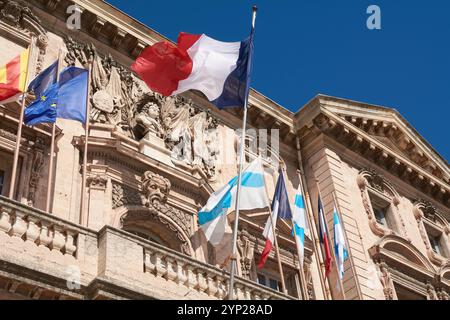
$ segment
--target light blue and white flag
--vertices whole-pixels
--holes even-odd
[[[305,233],[307,229],[306,212],[304,198],[302,194],[301,186],[299,186],[297,192],[295,196],[293,219],[295,229],[295,233],[298,240],[297,242],[299,247],[298,250],[299,254],[300,262],[303,266],[304,259],[305,237]]]
[[[206,237],[209,242],[214,245],[218,245],[221,241],[225,232],[227,225],[227,214],[230,208],[234,210],[235,206],[237,186],[237,175],[223,187],[212,194],[207,203],[198,214],[198,222]],[[264,173],[260,157],[257,157],[242,173],[240,195],[240,201],[239,210],[246,210],[261,209],[269,206],[269,202],[266,194],[264,178]]]
[[[335,205],[334,210],[334,240],[335,254],[337,261],[337,266],[339,274],[340,279],[343,279],[344,275],[344,261],[348,258],[348,254],[346,245],[342,225]]]

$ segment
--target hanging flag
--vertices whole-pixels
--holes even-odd
[[[5,65],[0,67],[0,102],[4,103],[11,98],[12,98],[21,93],[25,92],[26,86],[26,78],[28,70],[28,63],[29,49],[27,49],[24,51]]]
[[[298,240],[297,242],[299,247],[298,249],[300,262],[303,266],[304,259],[305,237],[305,233],[307,229],[306,214],[306,210],[305,205],[304,198],[302,194],[301,185],[299,185],[297,192],[295,196],[294,207],[293,219],[293,223],[295,230],[295,234]]]
[[[88,70],[74,67],[69,67],[61,72],[59,82],[51,84],[56,80],[55,74],[57,69],[57,65],[53,64],[39,75],[30,85],[29,89],[35,92],[37,99],[25,109],[25,124],[30,126],[42,123],[54,123],[57,118],[61,118],[78,121],[84,124],[86,117],[86,99],[88,80]]]
[[[260,260],[258,264],[259,269],[263,268],[269,255],[274,243],[274,235],[273,230],[276,226],[277,220],[279,218],[284,220],[288,220],[292,219],[292,214],[291,210],[287,191],[282,170],[280,167],[278,180],[276,186],[271,208],[272,212],[272,216],[268,218],[264,229],[263,234],[266,239],[265,247],[261,255]],[[274,228],[272,226],[272,220],[274,224]]]
[[[57,82],[58,62],[59,61],[55,61],[55,62],[43,71],[29,84],[28,89],[29,92],[33,92],[37,100],[48,90],[51,86]]]
[[[344,275],[344,263],[348,256],[348,252],[346,246],[343,229],[336,207],[334,207],[334,241],[335,255],[337,260],[339,275],[340,279],[343,279]]]
[[[137,73],[152,90],[167,96],[181,93],[193,89],[203,92],[209,100],[220,109],[230,107],[244,107],[245,101],[249,88],[249,81],[252,63],[254,30],[252,30],[250,37],[240,42],[222,42],[211,38],[204,34],[196,35],[181,32],[176,45],[166,42],[160,42],[146,48],[132,65],[132,69]]]
[[[57,118],[61,118],[80,122],[86,124],[87,96],[89,81],[89,70],[75,67],[69,67],[61,72],[59,83],[58,103],[57,110]]]
[[[324,212],[321,200],[319,194],[318,199],[318,207],[319,215],[318,213],[319,223],[319,233],[320,243],[322,244],[324,256],[325,262],[324,260],[325,266],[325,276],[326,278],[329,274],[331,270],[331,260],[332,262],[331,256],[330,245],[328,241],[329,237],[328,236],[328,231],[326,225]]]
[[[237,177],[234,177],[230,182],[220,189],[212,194],[207,203],[198,214],[198,218],[199,224],[209,242],[214,245],[218,245],[222,239],[227,225],[227,214],[230,208],[234,207],[236,199],[237,181]],[[240,210],[250,210],[268,207],[268,200],[265,191],[264,173],[260,157],[258,157],[242,173],[240,195]]]

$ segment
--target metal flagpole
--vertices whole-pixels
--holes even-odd
[[[281,282],[282,288],[283,293],[287,294],[287,292],[285,284],[284,275],[281,262],[279,249],[276,232],[276,223],[273,218],[271,207],[270,204],[268,210],[269,208],[270,221],[272,230],[274,237],[274,246],[275,246],[278,263],[278,267],[279,269]],[[265,183],[264,186],[265,185],[266,194],[268,197],[267,187]]]
[[[25,79],[25,91],[22,96],[21,108],[20,111],[18,129],[17,133],[17,137],[14,154],[13,165],[11,179],[9,194],[9,198],[13,200],[14,198],[15,187],[17,171],[18,161],[19,157],[22,132],[24,117],[25,106],[28,86],[30,71],[30,64],[32,56],[34,52],[35,43],[36,39],[34,35],[31,38],[28,55],[27,67],[27,71]]]
[[[52,125],[52,132],[51,143],[50,152],[49,167],[49,171],[47,187],[46,210],[46,212],[50,213],[51,197],[52,192],[51,191],[53,179],[53,171],[55,147],[56,125],[56,119],[55,121]],[[62,60],[62,49],[60,49],[58,53],[58,57],[57,76],[56,81],[59,82],[60,74],[60,68]]]
[[[294,235],[295,243],[297,248],[297,252],[299,257],[299,274],[301,286],[301,292],[304,300],[309,300],[309,298],[306,287],[307,287],[303,266],[304,260],[304,256],[303,258],[303,262],[300,258],[300,248],[294,223],[292,216],[291,225],[292,223],[292,228]],[[282,170],[284,178],[285,178],[286,168],[283,164],[282,166]],[[293,213],[291,205],[290,208],[292,213]],[[289,204],[290,205],[290,201]]]
[[[83,159],[82,177],[81,200],[81,205],[80,224],[83,226],[87,226],[86,203],[86,187],[87,165],[87,161],[88,141],[90,125],[90,87],[92,67],[92,63],[90,60],[88,67],[88,76],[86,104],[86,114],[85,131],[85,135]]]
[[[244,110],[240,151],[238,172],[237,187],[236,197],[235,216],[232,245],[231,266],[230,277],[228,297],[229,300],[233,300],[233,296],[235,275],[237,267],[237,235],[238,231],[239,211],[241,181],[243,165],[245,145],[246,128],[247,114],[248,102],[249,90],[247,90],[245,99]],[[255,27],[257,7],[253,5],[252,12],[252,31]],[[251,61],[249,61],[248,72],[250,71]]]
[[[305,177],[303,172],[304,172],[302,157],[300,149],[300,141],[298,136],[296,140],[299,164],[299,168],[298,172],[299,176],[299,181],[302,192],[305,202],[305,209],[307,213],[306,217],[308,223],[309,229],[313,238],[313,247],[316,258],[320,267],[319,277],[321,282],[322,290],[325,300],[328,300],[330,297],[330,292],[326,282],[323,275],[325,268],[324,262],[322,256],[322,251],[317,248],[320,247],[320,243],[317,233],[316,235],[315,221],[311,201],[308,190],[307,191]]]
[[[334,258],[335,265],[337,266],[337,259],[334,250],[334,242],[332,243],[329,235],[330,231],[328,227],[328,224],[326,220],[324,209],[324,201],[323,203],[324,198],[321,195],[321,193],[318,180],[316,178],[316,183],[318,191],[318,194],[321,200],[322,207],[323,211],[323,215],[325,227],[327,231],[327,238],[330,248],[331,253]],[[338,283],[344,299],[345,301],[345,292],[344,294],[343,284],[338,274]],[[331,283],[331,279],[328,278],[330,283]]]

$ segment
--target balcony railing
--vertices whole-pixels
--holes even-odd
[[[98,232],[80,226],[44,212],[0,196],[0,278],[16,282],[16,286],[29,288],[30,292],[50,292],[65,298],[86,299],[110,298],[117,299],[129,298],[142,299],[226,299],[228,293],[229,273],[180,253],[121,230],[107,226]],[[243,278],[237,277],[234,292],[235,297],[240,300],[295,299],[291,297]]]

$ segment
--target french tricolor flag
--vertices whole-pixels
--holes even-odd
[[[266,223],[265,228],[262,235],[266,238],[266,242],[258,264],[259,269],[263,268],[272,249],[274,242],[274,234],[273,230],[276,229],[276,225],[278,218],[285,220],[289,220],[293,218],[287,191],[282,170],[280,168],[279,173],[279,177],[276,186],[271,208],[272,214],[268,219]],[[273,220],[274,226],[271,225]]]
[[[166,41],[157,43],[144,49],[133,65],[132,68],[151,89],[166,96],[178,94],[192,89],[201,91],[215,105],[221,109],[231,107],[244,107],[246,97],[248,93],[252,63],[254,29],[253,28],[250,37],[240,42],[222,42],[214,39],[204,34],[196,35],[181,32],[176,45]]]

